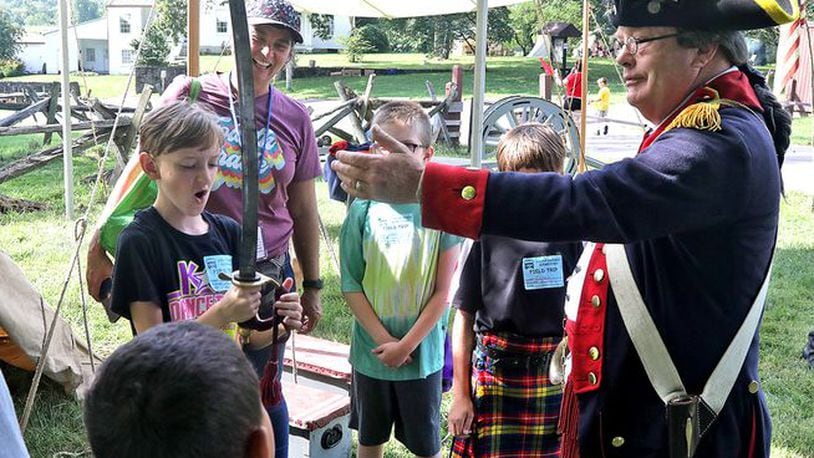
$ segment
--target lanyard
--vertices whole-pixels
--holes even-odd
[[[273,94],[271,85],[269,85],[268,96],[268,111],[265,125],[266,131],[264,138],[263,151],[268,150],[268,141],[271,136],[270,133],[270,123],[272,119],[272,100]],[[237,132],[240,132],[239,123],[236,114],[231,86],[231,72],[229,75],[229,88],[228,92],[229,98],[229,107],[231,116]],[[242,143],[242,139],[238,135],[238,141]],[[240,144],[241,148],[242,150],[242,144]]]

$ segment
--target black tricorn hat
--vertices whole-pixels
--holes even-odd
[[[665,26],[696,30],[745,30],[771,27],[790,22],[798,18],[799,12],[799,0],[613,0],[611,19],[615,26],[643,27],[654,26]]]

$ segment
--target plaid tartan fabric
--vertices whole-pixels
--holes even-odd
[[[487,458],[532,457],[559,457],[559,439],[556,432],[562,392],[561,386],[551,385],[548,378],[548,364],[502,364],[500,360],[523,355],[552,354],[561,338],[531,338],[510,334],[484,333],[478,335],[479,344],[473,354],[472,382],[475,411],[475,423],[473,437],[455,437],[450,456]]]

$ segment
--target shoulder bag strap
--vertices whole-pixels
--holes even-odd
[[[686,391],[661,337],[646,308],[631,271],[623,245],[617,244],[606,245],[609,274],[615,297],[626,328],[648,375],[649,380],[662,400],[666,404],[677,395],[687,395]],[[744,362],[751,342],[756,332],[767,293],[771,270],[771,262],[760,290],[741,326],[705,385],[701,397],[707,405],[716,415],[720,413]]]

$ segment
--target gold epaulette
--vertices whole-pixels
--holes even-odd
[[[666,132],[674,128],[688,128],[716,132],[721,130],[721,117],[719,112],[720,106],[726,106],[744,108],[749,109],[744,105],[736,101],[728,99],[722,99],[718,96],[718,92],[706,87],[715,95],[708,100],[701,101],[686,107],[679,113],[663,131]]]

